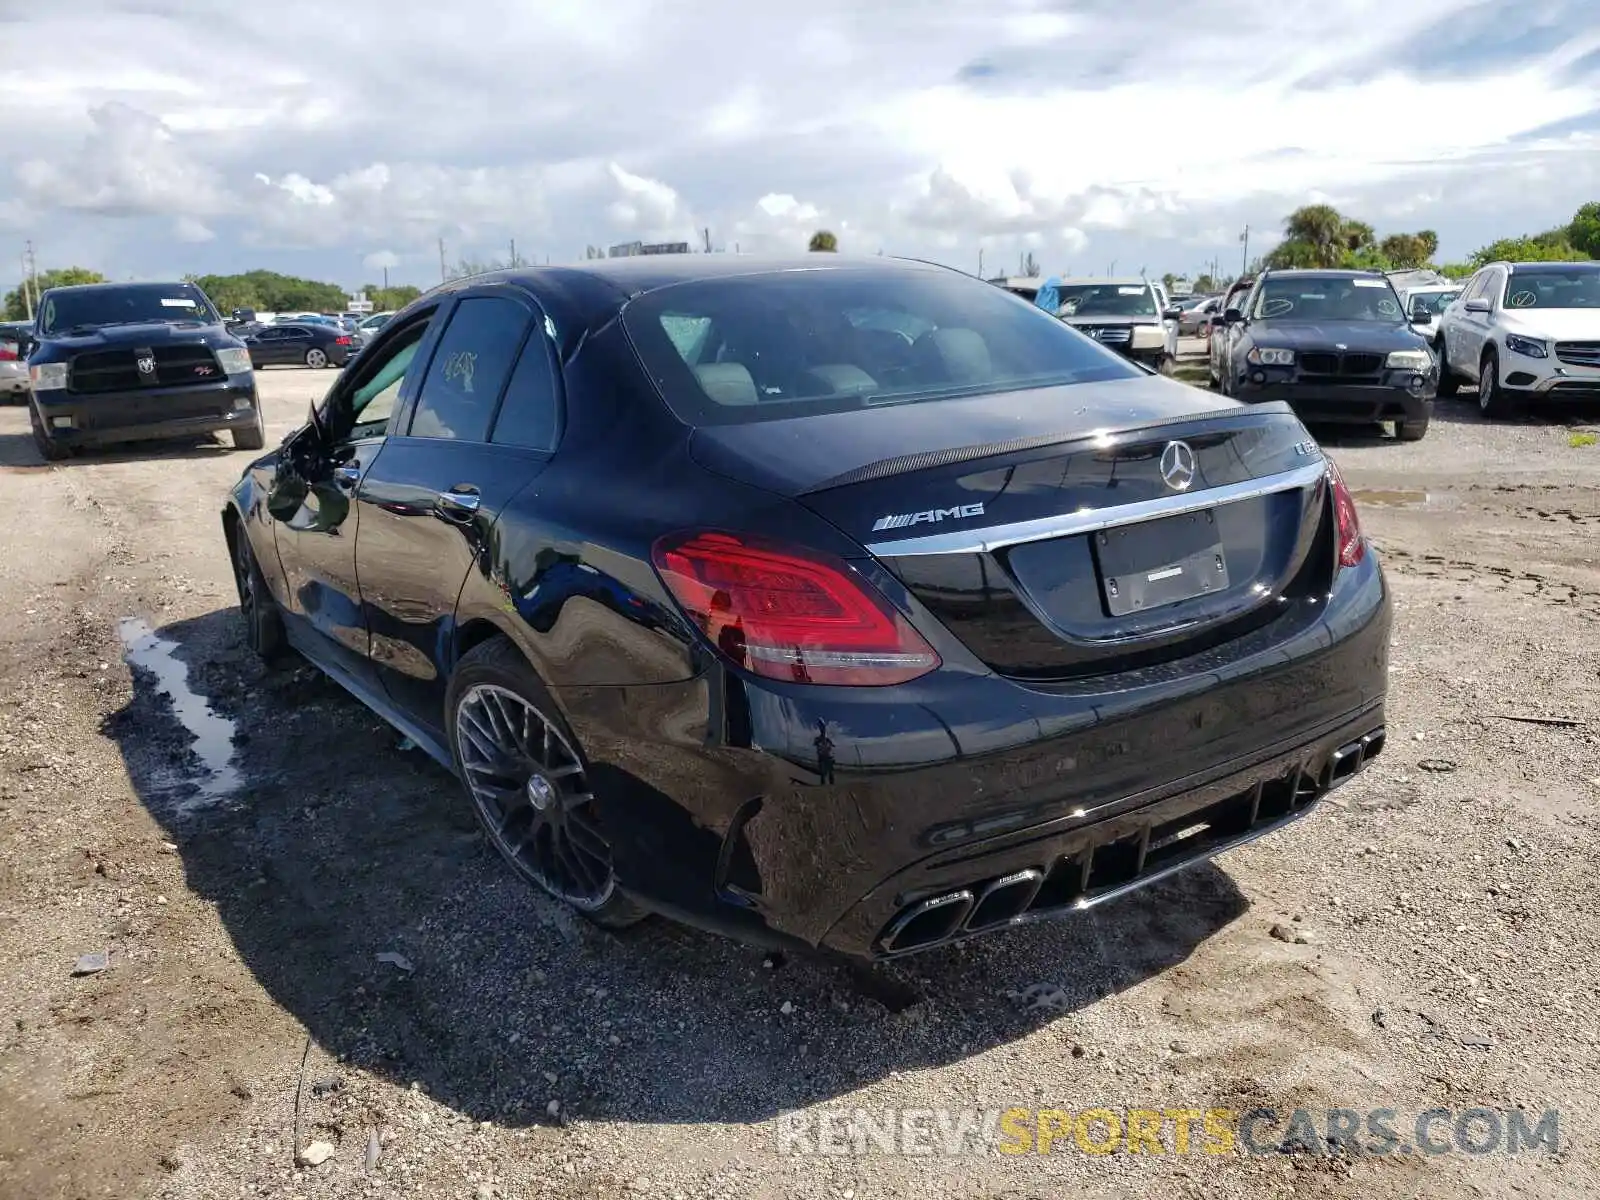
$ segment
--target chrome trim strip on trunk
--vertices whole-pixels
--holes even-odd
[[[877,557],[908,555],[984,553],[1033,541],[1084,534],[1155,519],[1199,511],[1280,492],[1310,487],[1324,478],[1327,460],[1319,456],[1315,463],[1289,471],[1195,493],[1183,492],[1167,497],[1103,509],[1087,510],[981,529],[967,529],[865,545],[868,552]]]

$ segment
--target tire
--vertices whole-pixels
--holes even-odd
[[[615,930],[632,925],[649,915],[617,888],[610,851],[588,783],[590,768],[576,738],[537,675],[510,642],[497,636],[465,654],[450,680],[445,709],[452,756],[469,801],[491,844],[521,878],[601,927]]]
[[[41,455],[46,461],[55,462],[65,460],[70,454],[70,449],[49,436],[36,407],[30,401],[29,408],[30,422],[35,445]]]
[[[307,367],[315,369],[321,369],[329,366],[329,360],[326,352],[317,347],[310,347],[305,353],[304,360]]]
[[[1159,374],[1169,378],[1174,376],[1176,372],[1176,361],[1173,355],[1163,355],[1160,360],[1158,367]]]
[[[1420,441],[1426,436],[1431,418],[1426,416],[1418,419],[1395,423],[1395,433],[1397,440],[1404,442],[1415,442]]]
[[[270,668],[282,665],[290,656],[281,613],[261,572],[242,521],[236,517],[231,525],[232,532],[231,547],[236,585],[247,646]]]
[[[1443,341],[1439,340],[1434,347],[1439,363],[1439,378],[1437,386],[1437,395],[1444,398],[1454,397],[1458,393],[1461,381],[1449,366],[1446,359]]]
[[[1513,416],[1516,410],[1515,402],[1500,385],[1498,375],[1498,353],[1492,348],[1484,352],[1480,368],[1478,400],[1480,411],[1486,418],[1501,419]]]
[[[259,413],[251,426],[232,429],[231,434],[233,446],[241,450],[262,450],[265,445],[265,435],[263,419]]]

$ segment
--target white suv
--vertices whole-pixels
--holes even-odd
[[[1509,416],[1528,398],[1600,399],[1600,262],[1562,263],[1494,263],[1481,268],[1443,313],[1434,347],[1440,362],[1439,396],[1455,395],[1462,380],[1477,379],[1479,404],[1485,416]]]

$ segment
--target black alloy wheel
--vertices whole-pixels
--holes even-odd
[[[234,554],[234,571],[246,641],[251,650],[269,666],[280,664],[287,656],[288,650],[281,615],[256,562],[245,530],[238,524],[233,529]]]
[[[590,786],[587,766],[564,722],[556,715],[536,677],[507,642],[495,640],[476,648],[464,658],[451,687],[451,735],[456,763],[478,819],[497,850],[522,877],[599,925],[615,928],[634,923],[645,914],[617,888],[611,851]]]

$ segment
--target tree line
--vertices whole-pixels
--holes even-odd
[[[234,275],[189,275],[184,278],[200,287],[225,316],[236,309],[252,309],[264,312],[344,312],[349,299],[344,288],[338,284],[309,280],[265,270],[256,270]],[[53,287],[108,282],[101,272],[74,266],[43,271],[36,276],[39,295]],[[361,289],[379,312],[400,309],[423,293],[411,284],[386,287],[366,283]],[[6,294],[2,302],[6,320],[21,321],[28,317],[28,301],[20,286]]]
[[[1478,249],[1463,263],[1437,263],[1438,237],[1433,230],[1391,233],[1379,239],[1372,225],[1347,216],[1328,205],[1303,206],[1284,219],[1285,239],[1258,264],[1270,268],[1343,268],[1388,270],[1427,267],[1452,277],[1463,277],[1493,261],[1577,261],[1600,258],[1600,201],[1582,205],[1567,224],[1538,233],[1500,239]]]

